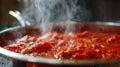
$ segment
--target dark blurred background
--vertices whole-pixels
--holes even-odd
[[[120,19],[120,0],[86,0],[87,5],[86,8],[91,11],[91,15],[92,15],[91,19],[88,21],[119,21]],[[19,11],[21,10],[23,5],[22,0],[0,0],[0,25],[12,25],[16,24],[14,22],[15,19],[11,17],[8,13],[8,11],[13,10],[19,10]]]
[[[19,10],[20,8],[20,2],[17,0],[0,0],[0,25],[11,25],[15,23],[13,23],[14,19],[14,18],[11,17],[8,12],[11,10]]]
[[[120,0],[88,0],[90,1],[89,5],[93,15],[93,18],[92,19],[96,21],[119,21],[120,19]]]

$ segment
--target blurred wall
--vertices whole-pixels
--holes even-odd
[[[120,20],[120,0],[88,0],[90,1],[89,5],[93,15],[93,20],[98,21],[116,21]]]
[[[19,8],[19,2],[16,0],[0,0],[0,24],[4,25],[8,24],[6,25],[10,25],[13,24],[14,18],[11,16],[10,16],[8,12],[11,10],[18,10]]]
[[[120,0],[87,0],[85,1],[89,3],[87,3],[87,8],[92,12],[92,16],[91,21],[115,21],[120,20]],[[23,4],[20,5],[20,2],[18,2],[18,0],[4,0],[0,0],[0,24],[5,24],[9,25],[14,24],[13,22],[15,19],[11,16],[8,14],[9,10],[20,10],[20,8]],[[19,0],[20,1],[21,1],[23,0]]]

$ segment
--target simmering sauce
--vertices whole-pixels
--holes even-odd
[[[18,40],[17,44],[15,45],[9,45],[4,47],[4,48],[17,53],[33,56],[38,57],[50,58],[59,59],[73,59],[77,60],[84,59],[104,59],[102,60],[111,59],[120,59],[120,35],[116,34],[99,33],[96,33],[88,31],[83,31],[85,32],[78,32],[80,33],[74,32],[70,32],[66,34],[65,33],[51,32],[47,33],[43,35],[39,34],[35,35],[27,35]]]

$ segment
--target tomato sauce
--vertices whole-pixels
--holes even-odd
[[[74,33],[76,32],[70,32],[66,34],[65,33],[51,32],[47,33],[43,35],[39,34],[35,35],[27,35],[21,38],[16,45],[9,45],[4,47],[4,48],[17,53],[33,56],[38,57],[50,58],[59,59],[72,59],[76,60],[85,59],[104,59],[102,60],[111,59],[120,59],[120,35],[116,34],[99,33],[96,33],[88,31],[83,31],[85,32]]]

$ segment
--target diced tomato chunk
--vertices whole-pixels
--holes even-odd
[[[77,59],[87,59],[88,57],[89,56],[85,54],[81,54],[77,52],[72,56],[72,58]]]
[[[71,57],[73,53],[71,52],[69,52],[63,51],[60,55],[62,58],[67,59]]]
[[[22,50],[22,53],[26,53],[37,52],[49,50],[52,46],[49,42],[43,42],[38,44],[32,45],[31,46],[26,48]]]

